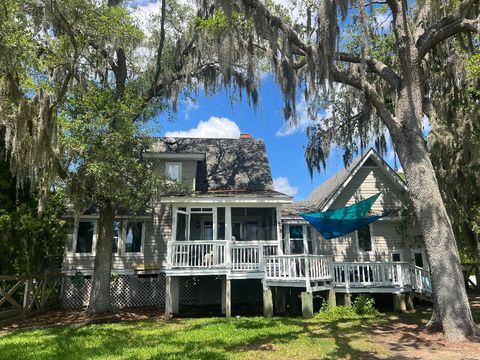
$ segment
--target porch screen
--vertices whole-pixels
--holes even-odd
[[[380,219],[383,216],[367,216],[371,208],[381,193],[378,194],[352,205],[344,208],[332,210],[324,212],[306,213],[298,214],[308,222],[321,234],[324,239],[329,239],[346,235]]]

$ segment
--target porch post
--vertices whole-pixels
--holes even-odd
[[[284,242],[282,230],[281,209],[283,208],[279,207],[276,207],[276,215],[277,229],[278,249],[277,251],[278,255],[283,255],[283,240]]]
[[[173,316],[173,314],[178,314],[179,306],[179,289],[178,285],[179,281],[178,277],[168,276],[167,274],[166,279],[166,286],[165,309],[165,320],[170,320]]]
[[[352,305],[351,298],[351,294],[349,293],[345,293],[344,296],[344,305],[347,306],[351,307]]]
[[[227,317],[231,317],[231,280],[226,278],[228,277],[226,276],[222,278],[222,314],[226,316]]]
[[[406,307],[405,294],[403,293],[399,293],[397,294],[393,294],[393,299],[394,311],[403,312],[404,312],[408,309]]]
[[[329,290],[328,291],[328,302],[329,306],[334,307],[336,306],[336,294],[334,289],[333,288]]]
[[[409,311],[414,310],[413,297],[413,292],[411,291],[407,293],[406,294],[406,309]]]
[[[314,314],[313,311],[313,292],[302,292],[301,295],[302,310],[302,314],[303,318],[312,318]]]
[[[213,207],[212,222],[212,238],[213,240],[217,240],[218,238],[218,230],[217,226],[218,224],[218,220],[217,207]]]
[[[171,280],[171,276],[166,275],[166,288],[165,307],[165,320],[167,320],[167,321],[171,319],[172,311],[172,307]]]
[[[225,209],[225,240],[231,240],[232,233],[231,220],[231,208],[230,206],[226,206]]]
[[[263,289],[263,304],[264,316],[267,317],[271,317],[273,314],[273,308],[272,295],[271,288],[268,287]]]

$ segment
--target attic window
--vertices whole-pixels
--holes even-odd
[[[176,181],[181,179],[182,175],[182,164],[179,162],[167,162],[165,172],[168,177],[172,180]]]

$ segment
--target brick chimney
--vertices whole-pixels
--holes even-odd
[[[249,133],[241,133],[240,135],[240,139],[252,139],[252,135]]]

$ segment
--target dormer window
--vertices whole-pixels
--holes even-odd
[[[167,176],[172,180],[176,181],[181,180],[182,174],[182,163],[178,162],[167,162],[165,171]]]

